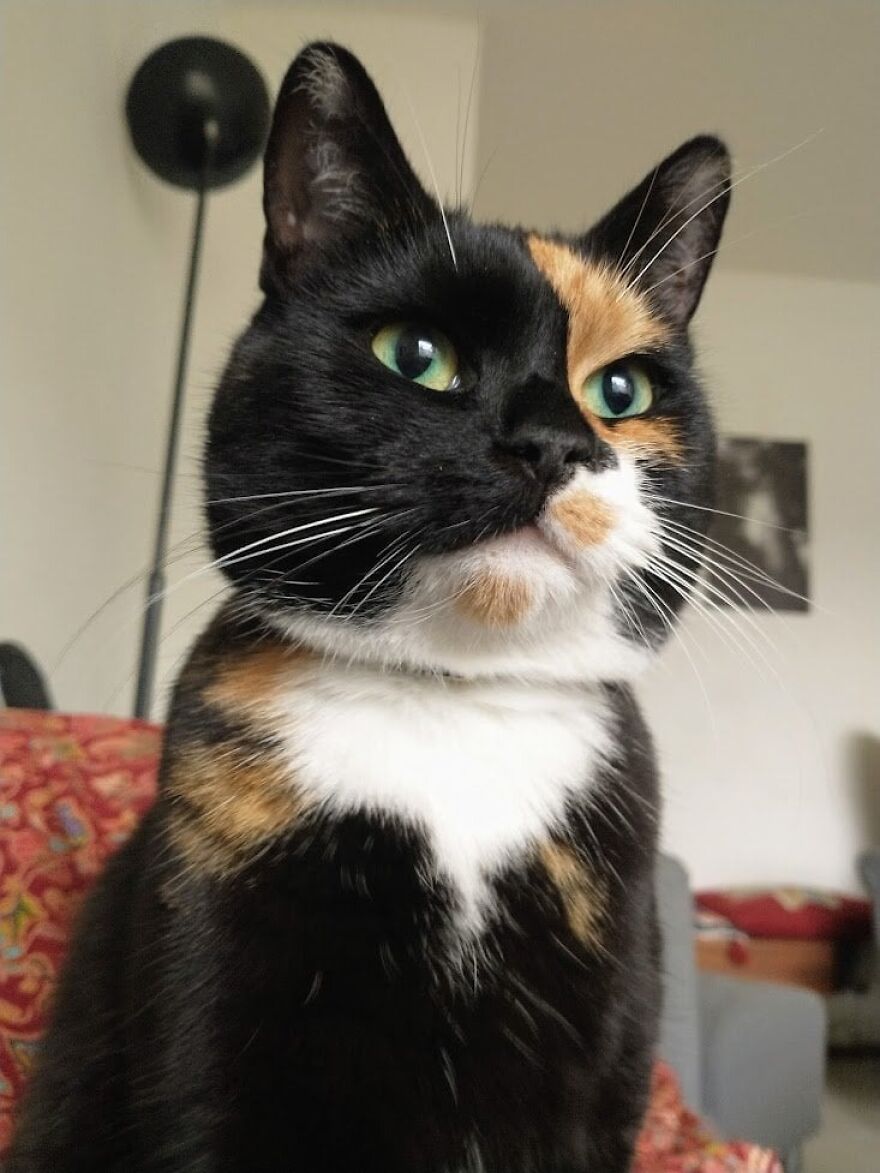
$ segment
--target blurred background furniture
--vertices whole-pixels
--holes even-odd
[[[866,961],[865,973],[861,980],[857,979],[854,987],[835,994],[828,1000],[829,1030],[829,1043],[832,1048],[843,1050],[880,1050],[880,847],[872,847],[859,856],[858,866],[861,877],[872,901],[873,939]]]
[[[0,704],[12,708],[48,710],[53,707],[47,685],[41,671],[26,650],[20,645],[13,642],[5,641],[0,643]]]
[[[660,1056],[678,1072],[686,1101],[710,1120],[724,1136],[742,1138],[774,1148],[784,1160],[786,1173],[798,1173],[801,1152],[805,1140],[818,1129],[825,1072],[825,1011],[822,999],[812,991],[702,972],[697,970],[693,924],[693,901],[685,868],[676,860],[662,856],[657,871],[657,895],[663,935],[664,1006],[659,1047]]]

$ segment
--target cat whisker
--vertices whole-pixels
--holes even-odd
[[[253,541],[238,548],[234,551],[217,559],[209,565],[220,567],[232,564],[231,561],[234,555],[236,561],[240,560],[237,556],[249,551],[265,546],[272,542],[307,530],[311,530],[328,523],[334,524],[377,512],[377,507],[367,507],[321,518],[295,526]]]
[[[687,542],[695,539],[700,543],[704,543],[707,549],[699,549],[695,546],[691,551],[696,560],[704,561],[714,569],[718,569],[717,558],[723,558],[725,563],[730,565],[724,567],[728,573],[734,575],[745,589],[745,584],[741,579],[747,579],[803,602],[819,610],[824,610],[812,600],[784,585],[760,567],[721,542],[690,527],[666,517],[661,517],[661,528],[667,530],[672,529],[682,541]],[[762,606],[768,607],[766,601],[759,597]],[[730,568],[735,567],[738,575]]]
[[[773,158],[758,165],[735,180],[725,182],[723,189],[713,196],[686,219],[653,255],[651,259],[628,284],[628,288],[633,288],[686,228],[713,204],[739,186],[774,164],[779,162],[811,142],[821,133],[821,129]]]
[[[779,162],[793,152],[807,145],[823,131],[819,130],[777,156],[758,165],[738,178],[732,183],[726,178],[711,185],[683,205],[675,204],[671,207],[669,212],[648,237],[621,271],[623,277],[631,270],[653,241],[659,237],[665,229],[692,206],[714,193],[723,185],[730,184],[726,189],[728,191],[766,168]],[[629,283],[630,288],[636,284],[637,279]],[[719,198],[726,192],[720,192],[715,198]]]
[[[348,615],[347,619],[352,619],[366,604],[386,581],[399,570],[401,566],[417,553],[419,549],[419,542],[416,540],[411,549],[392,566],[373,586]],[[400,544],[399,544],[383,562],[375,567],[371,573],[375,573],[399,552]],[[419,530],[407,536],[408,541],[423,531]]]
[[[348,546],[375,536],[388,528],[390,524],[398,522],[401,518],[414,510],[406,510],[399,514],[373,521],[359,532],[347,538],[326,550],[321,551],[295,566],[296,572],[300,573],[305,569],[335,555]]]
[[[658,238],[669,225],[690,208],[704,200],[715,193],[726,194],[718,190],[731,182],[726,177],[708,186],[683,204],[676,202],[671,205],[667,214],[650,234],[620,271],[620,275],[625,277],[643,255],[652,242]],[[701,164],[696,162],[694,169],[694,174]],[[630,289],[635,282],[629,282]]]
[[[407,99],[413,120],[423,151],[427,166],[436,195],[437,203],[447,240],[450,254],[454,269],[458,269],[457,257],[452,239],[447,216],[438,182],[426,141],[412,100],[407,90]]]
[[[689,501],[678,500],[670,497],[652,493],[652,500],[665,504],[669,504],[706,513],[745,521],[791,534],[803,534],[802,530],[783,526],[757,518],[752,517],[725,510],[707,506],[702,506]]]
[[[700,559],[698,553],[691,544],[666,532],[663,536],[664,545],[697,561],[701,559],[703,571],[708,570],[718,579],[721,586],[733,592],[738,602],[743,606],[753,609],[757,607],[763,608],[773,615],[774,610],[764,598],[735,571],[714,557],[711,551],[705,551]],[[745,591],[750,598],[744,596],[741,591]],[[728,598],[727,603],[733,603],[733,599]]]
[[[339,600],[330,611],[329,617],[339,614],[348,602],[367,581],[375,573],[385,565],[387,561],[394,557],[398,551],[402,542],[407,540],[409,533],[402,536],[396,535],[382,547],[377,558],[367,570]]]
[[[290,490],[247,495],[215,498],[206,500],[205,504],[217,504],[273,498],[288,498],[341,496],[386,490],[390,488],[400,488],[400,484],[388,483],[382,484],[339,486],[317,489]]]
[[[705,600],[709,597],[722,602],[729,607],[732,601],[731,595],[727,591],[733,592],[736,599],[742,602],[742,596],[726,583],[717,585],[699,576],[699,567],[695,567],[694,588],[700,592],[700,596]],[[688,571],[676,560],[663,553],[654,553],[651,557],[651,568],[661,565],[672,573],[678,575],[687,590],[689,580]],[[743,624],[748,625],[756,634],[767,642],[775,653],[779,651],[776,645],[755,621],[749,611],[738,613]]]
[[[476,79],[482,46],[482,23],[478,14],[476,43],[467,100],[460,158],[458,166],[458,202],[461,207],[463,193],[464,177],[472,107]]]
[[[720,199],[725,198],[736,184],[732,183],[725,183],[720,191],[706,202],[686,219],[667,239],[651,258],[627,284],[627,290],[632,290],[639,282],[644,275],[671,246],[679,235],[696,219],[705,212]]]
[[[669,586],[699,614],[709,622],[723,641],[736,652],[743,655],[751,666],[760,669],[762,664],[781,685],[778,675],[760,646],[748,631],[744,630],[740,621],[744,616],[721,607],[718,602],[702,589],[708,585],[697,580],[691,582],[674,569],[675,564],[668,561],[666,566],[652,559],[647,568],[652,575]],[[772,644],[764,632],[754,624],[757,632],[765,641]],[[727,598],[720,592],[716,592],[723,598]]]
[[[652,192],[658,175],[660,170],[659,165],[652,173],[650,182],[631,228],[629,234],[618,259],[618,268],[622,273],[626,273],[626,269],[622,267],[627,252],[643,215]]]
[[[625,573],[629,579],[646,600],[658,616],[665,629],[674,637],[681,648],[691,668],[703,698],[709,719],[716,748],[720,746],[720,739],[715,712],[703,677],[678,626],[674,613],[670,607],[642,576],[630,568],[626,568]]]

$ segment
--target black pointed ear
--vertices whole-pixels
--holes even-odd
[[[289,68],[279,92],[265,155],[263,204],[267,224],[260,284],[266,294],[285,288],[296,271],[304,252],[311,245],[422,220],[437,210],[412,171],[387,116],[379,94],[360,62],[348,51],[333,43],[313,43],[304,48]]]
[[[726,146],[714,136],[699,136],[686,143],[657,166],[587,234],[584,243],[590,253],[615,266],[631,284],[648,293],[657,310],[677,328],[685,328],[697,306],[718,246],[728,206],[731,186],[731,162]]]

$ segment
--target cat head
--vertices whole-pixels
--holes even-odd
[[[282,85],[265,156],[262,305],[235,347],[212,408],[206,454],[209,529],[219,564],[244,601],[273,623],[319,648],[361,659],[467,676],[520,674],[553,679],[624,679],[665,638],[698,567],[715,450],[709,409],[695,377],[688,328],[717,248],[730,192],[730,156],[717,138],[696,137],[667,158],[586,233],[570,237],[474,222],[463,209],[445,210],[426,192],[408,163],[373,84],[355,57],[335,44],[311,44],[296,58]]]

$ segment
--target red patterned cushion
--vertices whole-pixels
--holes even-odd
[[[161,730],[142,722],[0,709],[0,1029],[0,1157],[10,1140],[12,1107],[26,1077],[46,1016],[46,1010],[73,918],[84,893],[111,853],[123,843],[153,799]],[[773,1155],[750,1145],[720,1143],[683,1104],[674,1074],[660,1063],[654,1070],[651,1102],[638,1143],[634,1173],[783,1173]]]
[[[871,905],[869,901],[835,893],[796,887],[773,889],[748,888],[699,892],[695,897],[698,910],[722,916],[736,928],[752,937],[761,938],[811,939],[833,940],[868,934],[871,924]]]
[[[45,1024],[47,1006],[75,913],[85,892],[109,855],[123,843],[153,798],[161,731],[147,723],[104,717],[84,717],[18,710],[0,710],[0,1155],[8,1143],[11,1130],[11,1109],[29,1070],[37,1041]]]

